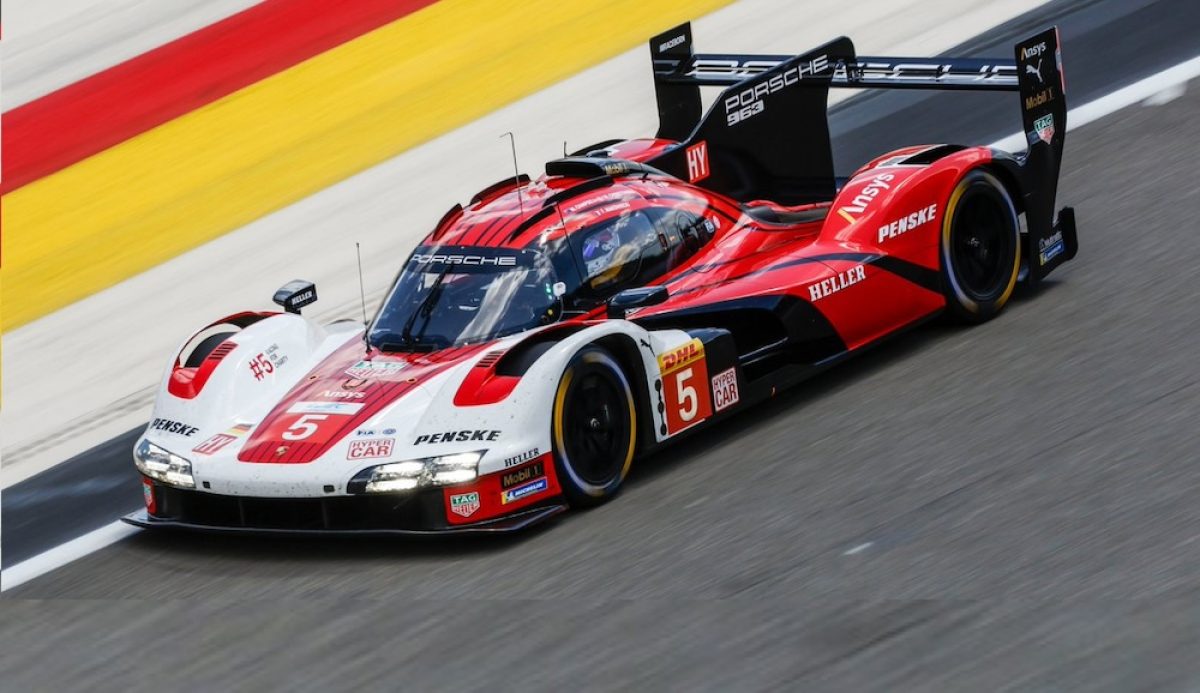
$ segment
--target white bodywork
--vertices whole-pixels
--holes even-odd
[[[649,332],[625,320],[613,320],[590,326],[558,341],[531,366],[508,396],[493,405],[456,406],[452,400],[471,368],[488,353],[509,349],[532,333],[528,332],[503,339],[417,385],[357,427],[364,437],[393,437],[396,443],[386,458],[348,459],[350,444],[359,436],[352,432],[311,463],[267,463],[238,461],[238,453],[253,436],[254,428],[211,455],[197,454],[193,448],[241,423],[256,426],[299,383],[325,359],[349,342],[362,341],[362,326],[346,321],[322,327],[296,315],[283,313],[259,321],[230,338],[238,346],[219,363],[197,397],[185,400],[168,392],[171,367],[163,377],[153,411],[153,419],[142,438],[190,461],[197,491],[255,497],[324,497],[347,494],[347,482],[363,469],[389,462],[420,459],[487,448],[478,468],[479,477],[504,470],[506,460],[537,450],[540,455],[551,450],[550,430],[556,389],[569,360],[583,347],[612,334],[627,335],[638,347],[647,378],[640,386],[634,374],[627,374],[632,385],[652,389],[659,373],[656,355],[691,341],[684,331],[668,330]],[[416,443],[422,434],[471,429],[501,432],[492,442]],[[250,365],[263,354],[274,367],[258,381]],[[197,430],[180,432],[156,429],[153,420],[174,421]],[[661,431],[661,413],[655,411],[639,413],[655,417],[653,430]]]

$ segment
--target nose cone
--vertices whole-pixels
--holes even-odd
[[[345,438],[369,437],[379,428],[410,428],[435,395],[428,388],[439,376],[477,354],[484,344],[418,354],[364,354],[362,343],[353,339],[318,365],[269,412],[237,457],[241,462],[272,464],[306,464],[315,461]]]

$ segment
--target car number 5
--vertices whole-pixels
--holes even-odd
[[[319,422],[327,419],[329,415],[325,414],[305,414],[300,417],[282,433],[282,438],[285,440],[293,441],[306,439],[313,435],[318,429]]]
[[[677,374],[676,379],[680,419],[684,422],[691,422],[695,417],[698,411],[698,400],[695,388],[691,384],[684,384],[693,378],[694,372],[692,368],[687,368],[682,370]]]
[[[690,343],[659,357],[662,380],[663,423],[666,427],[661,433],[671,436],[708,418],[712,411],[706,360],[699,340]]]

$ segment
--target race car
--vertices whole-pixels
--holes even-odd
[[[124,519],[141,527],[256,532],[419,534],[518,530],[568,509],[602,503],[617,494],[635,460],[743,410],[899,332],[941,315],[970,323],[986,322],[1004,308],[1019,281],[1034,285],[1078,251],[1073,212],[1053,210],[1067,118],[1057,30],[1052,27],[1016,45],[1014,60],[860,57],[844,36],[799,56],[695,54],[687,23],[650,40],[660,125],[655,137],[602,142],[546,164],[544,176],[505,179],[448,211],[406,259],[373,320],[318,324],[300,315],[318,296],[311,282],[291,281],[273,297],[283,311],[246,311],[214,321],[185,340],[165,373],[150,423],[134,449],[146,507]],[[826,110],[830,87],[1015,91],[1018,95],[1028,150],[1013,154],[981,146],[921,145],[881,154],[847,177],[835,176]],[[703,116],[700,88],[726,87]]]

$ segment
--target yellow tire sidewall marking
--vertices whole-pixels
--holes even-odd
[[[953,190],[947,204],[942,226],[942,262],[946,269],[948,279],[952,284],[951,288],[964,308],[974,314],[979,314],[979,307],[977,303],[957,290],[950,261],[949,248],[953,220],[959,201],[969,186],[969,182],[965,176]],[[1005,290],[997,300],[993,312],[999,311],[1007,302],[1013,293],[1019,273],[1021,255],[1019,225],[1015,231],[1015,240],[1016,246],[1012,271]],[[1005,200],[1015,220],[1015,210],[1004,186],[996,177],[985,171],[977,170],[967,174],[978,173],[1005,196]]]

